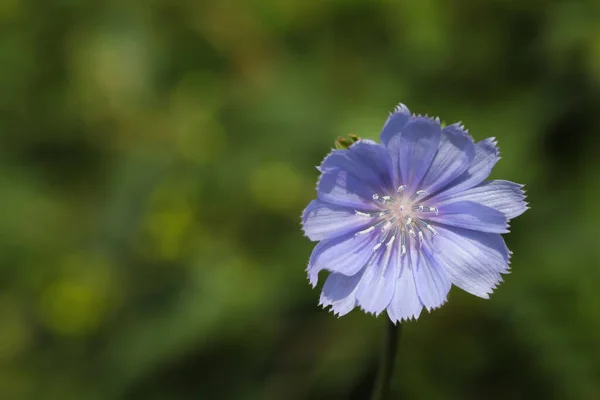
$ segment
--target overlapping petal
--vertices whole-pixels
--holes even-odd
[[[433,194],[449,184],[467,170],[471,164],[475,156],[475,146],[472,139],[462,127],[458,123],[445,127],[442,131],[439,148],[419,188],[429,193]]]
[[[309,280],[314,287],[318,280],[318,275],[320,271],[324,269],[350,276],[355,274],[361,269],[370,261],[373,254],[373,249],[377,242],[377,236],[368,233],[364,234],[357,234],[352,233],[319,242],[315,247],[310,258],[308,269],[309,273]]]
[[[425,175],[437,151],[441,136],[441,128],[439,122],[430,118],[424,117],[412,117],[409,121],[403,128],[401,134],[392,137],[387,147],[390,151],[395,168],[398,170],[403,183],[408,186],[409,193],[414,191]]]
[[[475,186],[487,178],[495,165],[500,158],[496,143],[494,138],[489,138],[475,143],[475,154],[470,166],[466,171],[444,188],[440,192],[438,196],[455,194]]]
[[[364,269],[352,276],[348,276],[337,273],[330,274],[325,283],[320,298],[320,304],[324,307],[331,306],[332,311],[338,316],[342,316],[350,312],[356,305],[356,291],[361,280],[364,270]]]
[[[351,209],[333,204],[327,203],[317,199],[312,201],[305,210],[302,217],[302,225],[305,233],[308,238],[313,241],[317,241],[334,238],[349,233],[353,233],[366,228],[373,222],[369,219],[358,215]]]
[[[390,319],[394,322],[400,322],[403,320],[417,319],[423,309],[423,305],[418,295],[413,272],[413,267],[410,262],[410,257],[406,255],[402,257],[397,247],[394,254],[399,260],[398,262],[401,267],[400,275],[396,284],[396,288],[391,301],[387,308],[387,313]]]
[[[375,189],[380,192],[391,186],[392,166],[392,161],[389,152],[382,146],[371,140],[360,140],[352,145],[348,150],[334,150],[326,157],[319,168],[320,172],[326,172],[334,170],[343,170],[348,172],[362,182],[367,182]]]
[[[335,169],[323,173],[317,185],[318,198],[322,201],[340,206],[351,208],[355,210],[377,210],[380,206],[374,202],[372,198],[373,193],[377,193],[377,188],[372,185],[368,182],[361,181],[357,177],[345,170]]]
[[[448,294],[451,288],[451,284],[443,267],[438,264],[436,259],[432,256],[432,252],[429,248],[429,244],[425,243],[422,249],[417,249],[415,245],[414,250],[410,252],[416,288],[419,298],[425,307],[429,310],[437,308],[446,302]]]
[[[494,180],[484,182],[470,189],[458,193],[439,196],[436,200],[441,203],[448,203],[462,201],[472,201],[500,211],[509,219],[515,218],[520,215],[528,209],[522,185],[503,180]]]
[[[394,254],[393,247],[384,247],[374,256],[373,263],[366,268],[358,289],[356,295],[359,304],[364,311],[374,313],[377,315],[383,311],[390,304],[396,288],[396,282],[398,278],[400,270],[400,266],[398,262],[398,257]]]
[[[411,116],[409,109],[403,104],[399,104],[390,115],[385,124],[380,135],[380,140],[383,145],[387,146],[390,140],[396,135],[400,133],[402,129],[406,124]]]
[[[447,204],[438,205],[439,215],[431,216],[426,217],[428,220],[440,223],[446,225],[475,230],[483,232],[504,233],[508,233],[508,220],[503,213],[495,209],[470,201],[458,201]]]
[[[433,240],[433,246],[435,250],[432,255],[436,262],[444,269],[452,284],[474,295],[487,299],[501,279],[501,274],[508,273],[509,252],[500,234],[486,233],[451,227],[435,226],[439,233]]]

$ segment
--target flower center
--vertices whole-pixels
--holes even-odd
[[[402,184],[393,196],[374,194],[372,199],[380,204],[381,212],[366,213],[359,211],[355,211],[356,215],[376,219],[376,222],[368,228],[357,233],[356,235],[365,234],[371,232],[376,232],[380,237],[380,239],[373,249],[375,253],[384,243],[389,249],[396,239],[400,239],[400,253],[403,257],[407,252],[407,247],[411,238],[416,241],[416,243],[421,249],[427,238],[425,232],[429,230],[431,238],[439,233],[433,227],[422,219],[431,213],[438,215],[439,210],[435,207],[425,206],[418,201],[430,194],[423,190],[416,191],[409,198],[405,193],[407,186]]]

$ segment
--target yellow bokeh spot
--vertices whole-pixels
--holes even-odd
[[[48,327],[57,332],[66,335],[71,335],[76,336],[85,334],[97,328],[104,310],[104,300],[102,294],[90,285],[79,282],[65,280],[52,285],[44,290],[41,300],[40,309],[42,316]]]
[[[119,300],[118,294],[111,292],[113,281],[111,272],[112,267],[108,260],[97,254],[76,253],[67,256],[63,261],[58,269],[62,276],[44,288],[41,294],[39,306],[40,317],[49,329],[61,334],[73,336],[84,335],[97,329],[105,316],[107,309]]]
[[[195,213],[191,205],[193,194],[197,189],[197,182],[192,179],[181,178],[169,181],[157,188],[152,194],[148,202],[143,224],[143,232],[144,238],[142,242],[145,251],[151,252],[154,257],[163,260],[174,260],[181,256],[185,241],[194,225]]]
[[[184,236],[193,221],[193,215],[190,208],[186,205],[178,207],[173,207],[168,209],[164,209],[151,213],[146,220],[146,229],[151,238],[153,244],[153,248],[159,258],[170,260],[177,258],[180,253]]]

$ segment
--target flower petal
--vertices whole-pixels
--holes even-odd
[[[389,305],[393,296],[400,269],[398,262],[398,258],[394,253],[393,246],[383,245],[373,259],[373,262],[366,266],[362,280],[359,285],[356,295],[359,304],[364,311],[374,313],[378,315]]]
[[[380,207],[372,200],[372,194],[377,193],[377,189],[360,181],[352,174],[344,170],[337,169],[325,172],[322,174],[317,185],[318,198],[325,202],[347,207],[357,210],[376,210]]]
[[[400,103],[394,110],[390,115],[386,122],[380,135],[380,141],[383,145],[387,146],[392,137],[400,133],[402,129],[408,121],[410,117],[410,111],[405,105]]]
[[[438,265],[442,266],[447,274],[452,284],[474,295],[484,298],[489,298],[489,294],[493,292],[497,284],[502,281],[501,274],[508,272],[509,251],[504,242],[502,236],[498,234],[478,232],[459,228],[436,226],[439,235],[434,236],[433,245],[435,251],[432,255]]]
[[[446,203],[457,201],[470,201],[478,203],[497,210],[505,214],[508,219],[514,218],[520,215],[528,209],[522,185],[503,180],[494,180],[484,182],[470,189],[454,194],[438,196],[435,201]]]
[[[411,251],[411,259],[417,292],[422,303],[429,311],[439,307],[446,302],[448,294],[451,288],[451,284],[445,272],[441,266],[436,263],[435,259],[431,256],[432,250],[425,243],[422,249],[417,249],[413,247],[413,251]]]
[[[435,193],[446,186],[466,171],[473,161],[475,154],[475,146],[471,137],[462,128],[459,123],[445,127],[442,131],[439,148],[419,188],[429,193]]]
[[[442,189],[440,195],[446,195],[460,192],[475,186],[487,178],[495,165],[500,158],[498,149],[494,138],[488,138],[475,144],[475,155],[471,164],[465,172],[449,184],[446,188]]]
[[[363,270],[352,276],[348,276],[337,273],[333,273],[329,275],[324,285],[320,298],[320,304],[324,307],[331,306],[332,311],[339,316],[342,316],[350,312],[356,305],[356,298],[355,294],[363,274]]]
[[[433,216],[428,216],[427,219],[441,224],[459,227],[483,232],[504,233],[508,233],[508,225],[506,216],[501,212],[492,208],[470,201],[460,201],[447,204],[443,203],[438,206],[439,215]]]
[[[375,189],[381,192],[383,188],[387,188],[391,185],[392,162],[389,152],[386,148],[372,140],[360,140],[352,145],[348,150],[334,150],[324,159],[319,169],[322,172],[340,169],[348,172],[356,177],[360,181],[369,183]]]
[[[402,130],[402,133],[393,137],[388,144],[392,157],[399,169],[402,179],[402,183],[408,186],[409,193],[415,190],[425,175],[437,151],[441,135],[441,130],[439,122],[430,118],[424,117],[413,117]]]
[[[423,305],[418,295],[413,274],[413,271],[408,254],[401,256],[397,246],[395,246],[395,256],[399,258],[398,262],[401,267],[400,275],[396,284],[394,295],[387,309],[388,315],[393,322],[399,322],[403,320],[417,319],[422,311]]]
[[[354,275],[368,263],[373,253],[373,248],[377,243],[378,235],[370,232],[363,234],[356,234],[352,233],[348,234],[328,240],[321,241],[315,247],[310,258],[308,269],[309,273],[309,279],[314,288],[318,280],[318,273],[324,269],[350,276]]]
[[[353,233],[364,229],[374,222],[368,217],[357,215],[352,209],[323,202],[319,200],[313,200],[303,212],[302,221],[302,225],[304,232],[309,239],[313,241],[317,241],[334,238],[349,233]]]

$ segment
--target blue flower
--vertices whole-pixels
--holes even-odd
[[[400,104],[386,121],[380,136],[381,144],[370,140],[359,140],[348,149],[331,151],[319,168],[321,174],[317,186],[317,199],[312,201],[303,213],[303,230],[308,238],[318,242],[310,258],[308,269],[309,279],[314,288],[321,270],[331,271],[322,290],[320,303],[341,317],[358,306],[368,313],[380,314],[384,309],[393,322],[419,317],[424,306],[429,311],[445,304],[450,288],[454,285],[476,296],[487,298],[502,280],[501,275],[509,272],[509,251],[501,235],[508,232],[508,221],[528,209],[522,185],[503,180],[484,181],[500,157],[494,139],[490,138],[476,143],[459,123],[442,128],[438,119],[411,115],[407,107]]]

